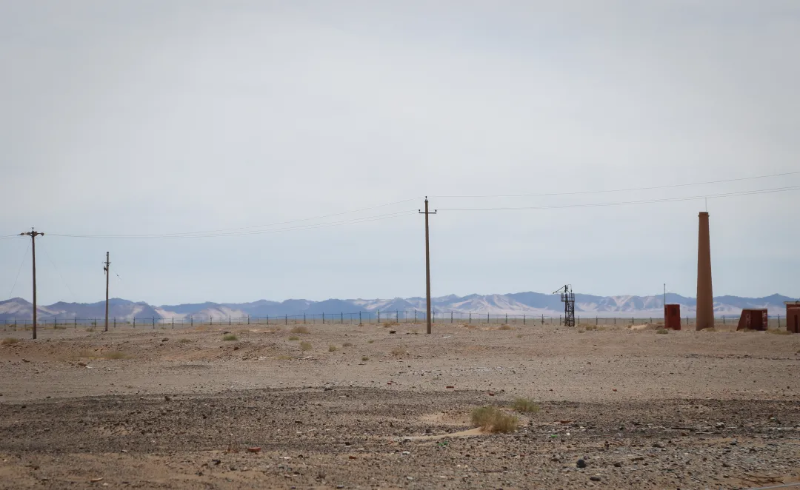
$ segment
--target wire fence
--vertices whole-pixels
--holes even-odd
[[[305,314],[266,316],[211,317],[203,315],[174,318],[146,317],[121,318],[109,317],[109,328],[127,327],[138,328],[183,328],[198,325],[252,325],[343,324],[383,324],[426,323],[426,313],[416,310],[397,310],[393,311]],[[563,316],[490,314],[485,313],[432,312],[432,322],[440,324],[454,323],[473,324],[553,325],[563,325]],[[649,324],[663,323],[663,317],[645,317],[641,316],[619,317],[593,317],[576,315],[576,324],[597,326]],[[40,318],[37,323],[37,327],[61,329],[84,327],[104,327],[105,318]],[[32,319],[5,318],[3,325],[4,331],[32,326]],[[715,318],[715,324],[730,325],[737,325],[739,316],[723,316]],[[785,326],[785,318],[778,315],[769,317],[769,328],[780,328]],[[696,325],[696,319],[692,317],[684,317],[681,324],[688,327]]]

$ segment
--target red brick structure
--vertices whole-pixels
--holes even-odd
[[[738,330],[753,330],[766,331],[768,327],[768,313],[767,309],[744,309],[742,312],[737,329]]]
[[[786,313],[787,331],[795,333],[800,333],[800,301],[796,301],[792,302],[785,302],[786,308]]]
[[[665,329],[681,330],[681,321],[680,304],[667,304],[664,307]]]

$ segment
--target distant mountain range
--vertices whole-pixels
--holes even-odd
[[[293,299],[280,302],[263,300],[247,303],[207,303],[154,306],[144,303],[115,298],[109,301],[109,315],[120,320],[139,318],[171,319],[220,320],[250,316],[254,318],[325,314],[334,315],[360,312],[375,315],[378,311],[387,316],[399,311],[401,316],[417,310],[422,317],[426,307],[424,298],[416,298],[328,300],[316,301]],[[448,314],[502,315],[557,316],[563,313],[563,306],[558,295],[528,292],[509,294],[481,295],[475,294],[461,297],[453,295],[433,298],[432,306],[436,314]],[[663,315],[663,296],[600,296],[576,294],[576,315],[587,317],[659,317]],[[784,302],[796,299],[775,294],[761,298],[749,298],[733,296],[716,296],[714,307],[716,316],[738,316],[744,308],[767,308],[770,315],[786,315]],[[59,302],[51,305],[38,305],[39,320],[104,318],[105,302],[87,304]],[[0,323],[9,322],[16,318],[23,321],[32,319],[32,305],[21,297],[0,302]],[[666,302],[680,304],[682,316],[695,316],[696,299],[667,293]]]

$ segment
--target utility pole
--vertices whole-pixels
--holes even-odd
[[[20,234],[20,236],[30,236],[32,241],[32,264],[33,286],[33,328],[32,337],[35,341],[37,337],[37,310],[36,287],[36,273],[35,250],[35,236],[44,236],[43,232],[37,232],[32,228],[31,232],[25,232]]]
[[[108,331],[109,306],[109,281],[110,269],[109,252],[107,252],[107,256],[106,261],[104,265],[104,269],[106,277],[106,291],[105,314],[105,327],[104,331]]]
[[[425,219],[425,236],[426,258],[426,289],[427,309],[426,313],[427,325],[427,334],[432,334],[431,309],[430,274],[430,258],[429,235],[429,219],[428,221],[429,214],[437,214],[437,211],[429,212],[429,204],[427,196],[425,198],[425,211],[424,209]],[[424,212],[420,211],[419,211],[421,215]]]

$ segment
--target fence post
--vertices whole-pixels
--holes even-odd
[[[597,326],[599,322],[599,318],[597,315],[596,317],[596,324]]]
[[[362,313],[363,312],[359,311],[359,326],[363,325],[362,320]]]
[[[325,314],[323,311],[322,316],[322,323],[325,324]]]
[[[116,328],[117,324],[116,326],[116,318],[114,317],[113,323],[113,327]]]
[[[213,316],[210,315],[209,318],[210,325],[213,325]]]
[[[508,321],[508,315],[506,312],[505,317],[505,322],[507,325]]]
[[[546,324],[545,323],[544,320],[544,316],[542,313],[541,320],[542,325]]]
[[[304,311],[303,315],[303,319],[304,319],[303,323],[306,324],[306,314]]]
[[[414,313],[414,324],[418,323],[417,322],[417,311],[415,308]]]
[[[285,325],[288,325],[288,313],[285,317]]]
[[[137,327],[136,326],[136,317],[133,317],[133,328]]]
[[[523,315],[523,325],[527,324],[526,323],[526,315]]]
[[[722,317],[723,323],[724,326],[726,322],[726,320],[725,315],[723,315]]]
[[[171,322],[172,323],[171,328],[174,329],[174,317],[172,317]]]
[[[487,324],[491,323],[490,322],[490,313],[487,313]]]
[[[380,310],[377,310],[377,322],[379,325],[380,321]]]
[[[155,326],[155,319],[153,316],[152,321],[152,327],[154,330]]]
[[[248,313],[247,318],[247,324],[250,325],[250,316]]]
[[[560,314],[559,316],[559,325],[563,324],[562,323],[562,318]]]

